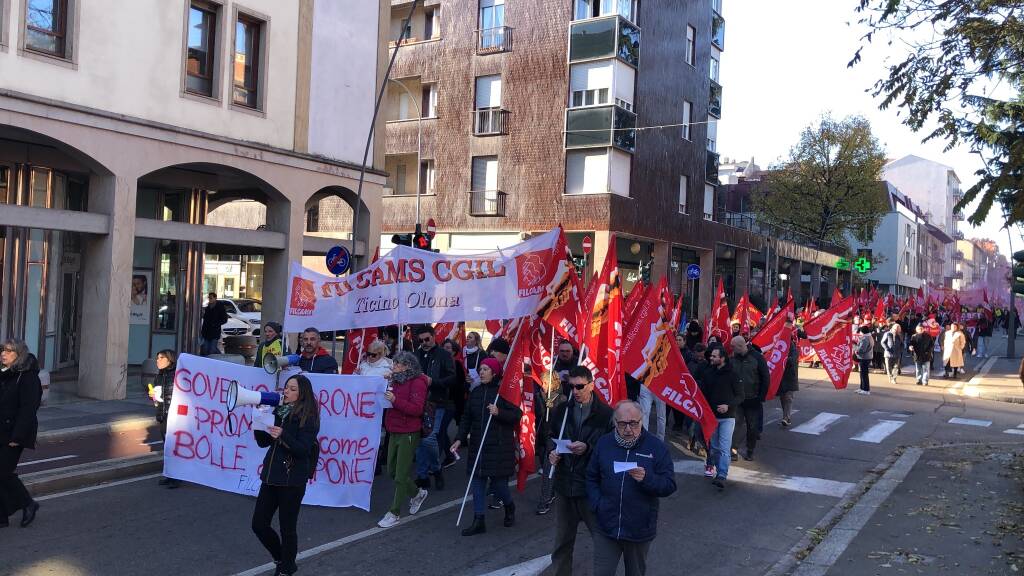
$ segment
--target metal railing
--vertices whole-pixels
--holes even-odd
[[[506,202],[507,194],[499,190],[477,190],[475,191],[470,191],[470,204],[469,213],[472,216],[485,217],[502,217],[506,215]]]
[[[842,255],[846,253],[846,249],[832,242],[819,240],[806,235],[763,222],[751,214],[725,211],[717,211],[717,221],[725,225],[746,230],[773,239],[783,240],[795,244],[809,247],[836,255]]]
[[[507,123],[508,111],[498,107],[474,109],[474,135],[498,135],[507,134]]]
[[[506,26],[501,26],[492,28],[476,30],[477,39],[476,46],[477,54],[481,55],[511,51],[513,42],[513,28]]]

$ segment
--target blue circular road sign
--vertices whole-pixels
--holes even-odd
[[[695,264],[690,264],[687,268],[686,272],[688,280],[698,280],[701,275],[701,269],[699,265]]]
[[[326,255],[326,265],[328,269],[332,274],[339,275],[343,274],[349,269],[351,262],[351,255],[348,249],[339,245],[331,248]]]

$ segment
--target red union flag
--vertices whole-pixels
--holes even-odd
[[[535,330],[534,323],[525,319],[515,330],[511,351],[506,360],[504,372],[498,394],[511,404],[519,407],[522,413],[517,434],[517,460],[518,464],[517,487],[519,491],[525,490],[526,477],[536,470],[535,457],[536,434],[533,402],[532,385],[528,385],[525,378],[526,374],[524,364],[530,357],[530,352],[532,335]]]
[[[650,381],[648,388],[653,394],[677,410],[681,411],[694,420],[700,422],[706,445],[710,445],[710,439],[718,424],[717,419],[683,360],[680,350],[673,342],[669,350],[667,367],[664,372]]]
[[[292,286],[289,313],[296,316],[311,316],[314,312],[316,301],[315,285],[313,281],[296,276],[292,278]]]
[[[847,319],[853,314],[856,299],[851,296],[834,304],[824,313],[805,324],[805,331],[809,340],[835,387],[840,390],[847,386],[852,367],[852,333]]]
[[[819,361],[815,351],[809,340],[805,339],[799,339],[798,343],[799,347],[799,357],[798,361],[801,363],[811,363]]]
[[[770,370],[770,384],[766,400],[770,400],[776,396],[779,387],[784,373],[790,349],[793,344],[793,330],[792,325],[786,325],[790,316],[794,311],[794,306],[791,301],[782,312],[774,316],[751,341],[760,348]]]
[[[720,277],[711,314],[705,332],[705,340],[715,335],[725,347],[728,353],[731,347],[729,343],[730,332],[728,304],[726,300],[723,282]]]
[[[609,246],[601,273],[595,283],[587,292],[593,298],[588,300],[589,322],[585,323],[584,344],[580,363],[590,369],[594,376],[595,388],[609,406],[614,406],[618,401],[626,398],[625,383],[620,363],[620,355],[623,329],[621,279],[617,263],[616,239],[613,233],[609,239]]]
[[[740,300],[732,317],[732,320],[740,322],[741,326],[745,326],[749,330],[756,329],[764,315],[750,302],[748,294],[744,293]]]
[[[558,269],[548,285],[548,289],[538,308],[537,316],[553,327],[565,338],[572,342],[578,348],[582,343],[582,324],[586,317],[583,308],[584,295],[575,267],[571,261],[564,234],[560,234],[555,249],[556,253],[564,254],[562,260],[558,262]]]
[[[342,374],[354,374],[365,351],[372,342],[378,339],[378,328],[367,328],[349,331],[347,338],[348,349],[343,359],[342,368]]]

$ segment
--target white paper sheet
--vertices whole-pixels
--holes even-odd
[[[556,445],[556,452],[559,454],[572,454],[571,450],[568,445],[574,442],[570,439],[555,439],[554,441]]]
[[[614,461],[613,464],[614,473],[626,472],[633,469],[638,467],[637,462],[630,462]]]
[[[253,409],[253,421],[252,426],[253,430],[267,431],[269,427],[274,426],[274,415],[272,407],[258,407]]]

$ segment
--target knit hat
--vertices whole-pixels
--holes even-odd
[[[488,357],[490,358],[486,358],[480,362],[481,365],[486,366],[494,373],[494,377],[497,378],[502,375],[502,363],[496,359]]]
[[[264,324],[265,327],[269,327],[274,330],[277,335],[282,336],[283,334],[282,325],[277,322],[269,321]]]
[[[506,340],[500,337],[492,340],[488,348],[489,351],[494,352],[499,352],[505,354],[509,354],[511,349],[510,343]]]

